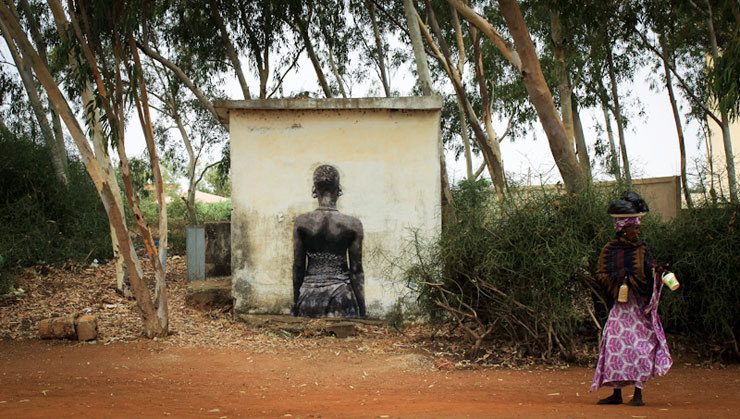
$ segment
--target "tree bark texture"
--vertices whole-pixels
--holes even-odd
[[[619,163],[619,159],[616,148],[611,123],[611,119],[608,107],[603,101],[601,104],[605,122],[605,130],[607,134],[609,145],[610,154],[608,155],[609,169],[610,173],[614,175],[617,181],[621,181],[621,171]]]
[[[451,55],[449,47],[441,33],[435,14],[430,1],[425,1],[430,24],[439,42],[439,48],[438,50],[422,19],[417,15],[417,19],[421,29],[425,30],[425,36],[428,40],[431,48],[436,52],[437,58],[447,73],[449,78],[452,83],[455,90],[458,102],[463,108],[466,117],[475,135],[479,147],[483,154],[488,168],[489,174],[495,186],[504,184],[502,182],[497,185],[496,178],[503,179],[503,173],[496,174],[502,167],[500,160],[500,154],[497,155],[491,145],[488,138],[487,130],[476,116],[463,85],[461,77],[451,59]],[[500,198],[503,197],[503,189],[499,190],[497,186],[497,193]]]

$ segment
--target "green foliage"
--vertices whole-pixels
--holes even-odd
[[[69,166],[69,185],[66,189],[60,184],[50,166],[50,157],[43,147],[28,140],[11,136],[0,136],[0,183],[0,254],[6,260],[0,270],[28,266],[37,263],[56,264],[69,259],[79,261],[92,258],[105,259],[111,257],[111,246],[108,220],[96,191],[81,162],[71,159]]]
[[[181,255],[185,254],[186,248],[186,228],[189,224],[187,220],[187,208],[183,199],[175,194],[171,192],[167,205],[168,227],[168,242],[169,246],[168,253],[172,255]],[[211,203],[196,202],[196,213],[200,223],[224,221],[230,221],[231,213],[231,200],[221,202]],[[158,207],[156,202],[150,198],[144,198],[140,203],[143,215],[153,234],[156,239],[158,220]]]
[[[670,264],[669,269],[675,273],[682,286],[675,292],[665,291],[661,306],[662,319],[666,329],[676,332],[687,332],[691,334],[730,344],[730,348],[736,351],[737,339],[740,334],[740,289],[737,284],[740,279],[740,259],[737,254],[740,244],[740,227],[737,223],[738,208],[723,206],[708,206],[685,211],[676,219],[669,223],[645,230],[644,236],[658,262]]]
[[[713,93],[719,100],[719,107],[729,113],[733,120],[737,120],[740,113],[740,36],[735,35],[728,43],[719,59],[715,62],[715,66],[710,73],[710,83]]]
[[[525,352],[537,356],[550,357],[560,353],[572,358],[579,327],[588,321],[586,306],[592,302],[582,279],[589,266],[594,266],[601,247],[612,235],[611,219],[605,212],[608,197],[589,192],[581,196],[565,196],[555,191],[541,190],[517,191],[504,202],[498,202],[484,183],[462,183],[454,193],[458,222],[445,227],[438,243],[432,246],[419,245],[416,260],[406,271],[406,279],[420,294],[420,302],[435,318],[446,317],[465,326],[474,344],[470,355],[474,356],[482,341],[489,335],[504,337],[514,342]]]

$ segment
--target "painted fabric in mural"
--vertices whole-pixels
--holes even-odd
[[[596,369],[590,391],[594,391],[603,386],[619,388],[633,384],[638,388],[642,388],[645,382],[653,377],[665,375],[673,364],[667,345],[665,336],[657,310],[663,284],[652,275],[653,290],[650,300],[631,291],[627,303],[615,303],[610,311],[608,319],[604,327]]]
[[[354,318],[361,317],[358,302],[351,286],[349,271],[346,260],[346,256],[325,252],[307,252],[308,263],[306,274],[301,285],[298,300],[296,304],[296,315],[306,317],[347,317]]]

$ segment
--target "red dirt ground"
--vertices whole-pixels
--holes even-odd
[[[517,370],[498,368],[478,370],[436,370],[430,358],[412,349],[392,353],[369,350],[365,338],[339,339],[324,336],[314,348],[276,347],[258,353],[247,347],[182,347],[163,341],[138,340],[130,343],[90,344],[64,342],[0,340],[0,417],[211,417],[215,418],[262,417],[326,418],[331,417],[549,417],[562,418],[581,417],[654,418],[740,417],[740,365],[712,370],[678,362],[668,375],[649,382],[644,391],[646,406],[596,406],[594,401],[609,394],[607,388],[595,393],[588,392],[593,370],[584,368]]]

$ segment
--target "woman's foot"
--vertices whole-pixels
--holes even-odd
[[[602,399],[600,399],[597,403],[597,404],[604,405],[611,405],[622,404],[623,402],[621,391],[621,389],[615,389],[612,395],[606,398]]]
[[[641,389],[637,388],[635,388],[635,390],[634,395],[632,399],[628,404],[632,406],[644,406],[644,403],[642,399],[642,393]]]

